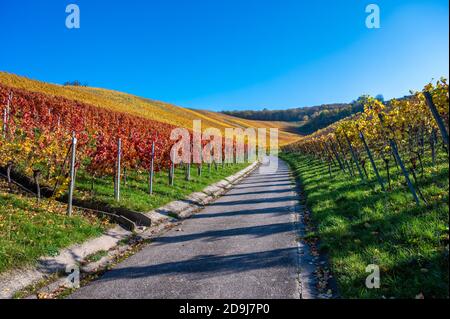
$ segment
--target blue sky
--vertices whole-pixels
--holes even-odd
[[[438,0],[346,0],[312,1],[290,0],[131,0],[124,1],[94,0],[46,0],[0,1],[0,70],[54,83],[77,79],[90,85],[123,91],[188,107],[214,110],[235,109],[278,109],[338,102],[348,102],[363,94],[382,94],[387,98],[406,95],[410,89],[421,89],[428,80],[449,75],[449,38],[448,1]],[[65,27],[65,7],[71,3],[79,4],[81,12],[81,29],[71,31]],[[370,3],[377,3],[381,10],[381,29],[367,29],[365,25],[365,6]]]

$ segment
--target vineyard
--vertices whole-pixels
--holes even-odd
[[[352,298],[448,298],[448,273],[449,215],[448,196],[449,192],[448,163],[449,94],[447,81],[443,79],[432,84],[427,85],[422,92],[417,92],[406,98],[383,103],[376,99],[366,96],[364,112],[343,120],[302,139],[297,143],[284,147],[280,156],[288,162],[301,183],[303,199],[310,210],[314,224],[304,239],[329,256],[331,270],[342,296]],[[368,289],[361,286],[367,276],[366,267],[372,264],[379,266],[381,275],[381,289]]]
[[[3,207],[0,211],[0,272],[35,262],[40,256],[52,254],[73,243],[79,243],[99,234],[104,230],[103,224],[120,221],[117,216],[132,212],[147,212],[175,200],[179,200],[243,169],[248,164],[232,164],[222,165],[212,162],[203,165],[176,164],[171,161],[170,152],[173,142],[170,137],[173,125],[121,112],[117,112],[67,98],[7,86],[0,83],[0,201]]]
[[[357,176],[365,182],[369,179],[369,170],[372,170],[380,187],[383,191],[392,189],[391,178],[391,170],[393,166],[398,167],[404,176],[407,185],[416,203],[427,202],[420,190],[412,184],[417,184],[418,174],[423,175],[424,171],[423,160],[427,149],[429,149],[432,163],[435,164],[437,151],[442,150],[448,155],[449,98],[447,81],[443,78],[434,85],[430,84],[425,87],[424,92],[419,92],[408,98],[400,100],[393,100],[387,105],[369,96],[365,97],[364,105],[364,112],[338,122],[305,138],[298,142],[285,147],[284,151],[310,155],[328,164],[330,176],[334,165],[351,177]],[[386,180],[381,179],[380,169],[386,170]],[[381,161],[382,165],[377,164],[377,160]]]
[[[169,159],[168,155],[171,145],[169,141],[170,133],[173,126],[120,113],[115,113],[78,102],[17,89],[13,89],[0,85],[1,110],[3,115],[3,133],[0,139],[0,148],[2,155],[0,159],[0,166],[7,167],[21,172],[28,176],[40,179],[41,183],[53,189],[56,195],[67,188],[68,159],[72,133],[77,137],[77,167],[81,167],[95,176],[102,176],[114,173],[117,153],[117,140],[121,138],[123,145],[122,162],[123,167],[131,169],[148,169],[151,157],[152,143],[155,142],[155,163],[158,168],[167,167]]]
[[[279,128],[279,140],[280,145],[291,143],[299,139],[299,135],[290,133],[292,131],[290,123],[282,122],[267,122],[246,120],[219,113],[189,109],[176,106],[172,104],[151,100],[120,92],[104,89],[88,87],[72,86],[62,86],[34,80],[12,74],[6,73],[0,71],[0,82],[6,86],[17,89],[21,89],[32,92],[41,93],[51,96],[59,97],[74,101],[77,101],[110,111],[124,113],[153,121],[192,129],[193,120],[202,120],[203,127],[210,127],[219,128],[223,133],[225,128],[232,127],[246,128],[249,127],[257,128],[262,127],[273,128]]]
[[[382,298],[387,297],[433,297],[448,296],[448,163],[449,97],[447,80],[442,79],[409,96],[384,103],[367,95],[361,99],[365,111],[342,120],[284,147],[280,157],[290,164],[302,184],[302,197],[317,227],[309,228],[304,240],[315,246],[317,251],[329,253],[332,272],[344,297]],[[116,107],[126,100],[125,95],[89,88],[60,88],[40,83],[37,90],[1,82],[0,87],[0,199],[7,207],[0,210],[0,272],[32,262],[38,257],[99,234],[108,227],[110,221],[93,217],[89,212],[147,212],[198,191],[244,168],[246,164],[218,164],[213,161],[203,165],[175,164],[170,159],[171,133],[180,119],[171,123],[156,120],[155,114],[144,116],[148,111],[136,109],[131,112]],[[366,276],[365,267],[369,264],[379,264],[384,277],[382,290],[369,290],[360,287]],[[246,127],[246,120],[229,120],[228,116],[221,115],[212,120],[213,112],[195,111],[211,123],[233,127]],[[107,100],[106,96],[113,96],[106,108],[97,105]],[[288,130],[293,128],[281,122],[272,124]],[[64,214],[71,211],[73,198],[75,216],[69,217]],[[46,233],[52,243],[39,235]],[[263,122],[253,121],[261,127]]]
[[[95,203],[95,207],[113,206],[140,211],[147,211],[175,199],[180,199],[187,195],[189,191],[197,191],[211,183],[232,174],[238,169],[242,169],[244,165],[220,165],[220,172],[217,164],[211,169],[213,163],[209,163],[205,174],[201,175],[202,165],[175,165],[170,159],[170,150],[174,142],[170,140],[170,133],[175,126],[123,113],[115,112],[69,99],[13,88],[0,84],[0,111],[3,116],[2,133],[0,137],[0,168],[9,181],[18,178],[39,197],[43,196],[57,198],[66,202],[69,195],[69,203],[73,197],[84,202]],[[70,186],[70,180],[76,180],[76,185]],[[71,163],[72,156],[76,161]],[[156,191],[152,190],[157,183]],[[173,183],[177,175],[177,182]]]

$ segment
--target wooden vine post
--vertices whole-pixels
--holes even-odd
[[[432,95],[428,92],[426,91],[423,93],[427,104],[434,118],[437,123],[442,136],[442,138],[448,150],[449,143],[448,142],[448,133],[443,120],[442,119],[433,101]]]
[[[3,123],[2,130],[3,138],[6,139],[7,125],[7,109],[6,107],[3,111]]]
[[[200,149],[199,157],[200,163],[198,165],[198,176],[201,177],[202,175],[202,149]]]
[[[417,205],[421,204],[420,203],[420,202],[413,184],[412,183],[409,177],[409,174],[399,154],[397,145],[394,139],[393,138],[389,138],[389,142],[392,150],[392,152],[404,176],[409,189]],[[384,127],[384,120],[383,116],[379,112],[378,116],[380,120],[382,126]]]
[[[72,209],[73,211],[72,205],[73,197],[75,182],[75,173],[76,153],[76,149],[77,139],[75,133],[76,132],[73,132],[72,139],[71,150],[70,171],[69,191],[68,198],[68,202],[67,215],[70,216],[72,215]]]
[[[7,180],[10,187],[12,182],[11,176],[11,173],[13,166],[14,163],[12,161],[8,161],[7,168]]]
[[[331,140],[330,143],[330,148],[332,152],[336,158],[337,161],[340,168],[343,172],[345,172],[345,168],[342,162],[341,161],[340,157],[335,148],[335,146]]]
[[[345,164],[346,165],[349,172],[350,177],[352,177],[353,179],[354,174],[352,168],[349,163],[346,157],[346,155],[344,151],[344,148],[338,136],[336,134],[336,140],[341,151],[343,156],[343,160]]]
[[[118,141],[117,158],[116,169],[115,184],[114,193],[115,199],[116,201],[120,201],[120,189],[121,169],[121,158],[122,152],[121,148],[122,148],[121,138],[119,138]]]
[[[365,180],[365,178],[362,171],[357,159],[356,154],[354,151],[353,147],[350,141],[350,140],[345,132],[344,131],[344,136],[348,144],[351,155],[354,163],[355,163],[359,173],[361,179],[364,180]]]
[[[437,129],[433,128],[430,137],[430,145],[431,149],[432,165],[435,166],[436,164],[436,130]]]
[[[175,169],[175,165],[173,161],[171,161],[171,165],[169,171],[169,184],[170,186],[174,186],[174,179]]]
[[[13,95],[13,94],[11,91],[8,96],[7,103],[5,108],[3,111],[3,123],[2,130],[3,138],[7,139],[6,138],[7,136],[8,125],[10,113],[10,105],[12,101]]]
[[[41,198],[41,192],[40,183],[41,171],[39,170],[34,170],[33,173],[33,178],[36,185],[36,194],[38,203],[40,202]]]
[[[365,139],[363,132],[358,129],[359,131],[359,136],[362,142],[366,151],[370,161],[373,169],[376,175],[378,182],[380,185],[383,191],[385,191],[385,189],[383,181],[380,175],[375,162],[373,158],[372,154]]]
[[[189,160],[186,166],[186,172],[185,179],[186,181],[190,181],[191,179],[191,170],[192,154],[192,144],[190,144],[190,151],[189,149],[190,156]]]
[[[154,167],[155,149],[155,142],[152,143],[151,156],[150,166],[149,179],[149,194],[152,195],[153,193],[153,187],[154,171]]]
[[[331,162],[335,167],[336,165],[336,164],[333,157],[332,152],[330,151],[326,142],[323,143],[323,148],[325,151],[327,159],[328,157],[328,162]]]

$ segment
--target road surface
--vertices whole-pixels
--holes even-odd
[[[180,225],[155,239],[145,248],[118,265],[99,279],[76,291],[70,298],[253,298],[300,298],[299,277],[298,230],[295,221],[299,206],[294,183],[291,179],[287,165],[280,160],[278,171],[274,174],[263,174],[257,169],[226,194]]]

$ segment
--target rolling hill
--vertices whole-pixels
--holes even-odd
[[[184,108],[172,104],[144,98],[129,94],[111,90],[90,87],[76,86],[66,86],[55,84],[51,84],[4,72],[0,72],[0,83],[6,86],[62,97],[111,110],[117,112],[121,112],[157,121],[191,129],[193,120],[202,120],[202,128],[213,127],[223,130],[228,127],[239,128],[245,128],[252,127],[257,128],[262,127],[279,129],[279,141],[280,145],[284,145],[292,143],[300,138],[299,134],[294,133],[294,127],[293,123],[282,121],[257,121],[244,119],[220,113]]]
[[[226,111],[222,113],[235,117],[238,117],[247,120],[272,121],[279,123],[286,123],[285,128],[289,127],[291,132],[303,135],[307,135],[313,133],[318,130],[326,127],[340,120],[357,113],[363,111],[363,107],[359,100],[359,99],[350,103],[344,103],[327,104],[316,106],[305,107],[277,110],[268,110],[266,109],[258,111],[251,110],[243,111]]]

